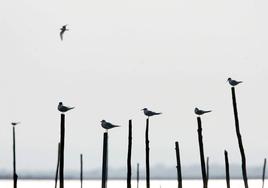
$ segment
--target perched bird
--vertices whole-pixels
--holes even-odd
[[[201,110],[196,107],[194,111],[196,115],[203,115],[203,114],[211,112],[210,110],[208,111]]]
[[[15,126],[21,123],[19,122],[11,122],[12,125]]]
[[[119,127],[121,126],[117,125],[114,125],[111,123],[104,120],[101,121],[101,126],[105,129],[107,130],[112,128]]]
[[[67,25],[63,25],[65,26],[62,26],[60,30],[61,30],[60,33],[60,37],[62,41],[63,39],[63,35],[65,32],[66,31],[70,31],[67,29]]]
[[[66,112],[74,108],[75,107],[70,107],[64,106],[62,102],[59,102],[58,106],[58,110],[61,112]]]
[[[142,110],[146,116],[150,117],[151,116],[163,114],[161,112],[159,113],[151,111],[150,112],[147,108],[143,108]]]
[[[241,83],[243,82],[241,81],[232,80],[231,78],[229,78],[227,79],[227,80],[231,86],[235,86]]]

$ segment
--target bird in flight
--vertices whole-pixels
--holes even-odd
[[[118,125],[114,125],[111,123],[104,120],[101,121],[101,126],[108,131],[108,129],[114,128],[117,127],[121,127]]]
[[[147,108],[143,108],[142,110],[146,116],[150,117],[151,116],[163,114],[161,112],[159,113],[148,110]]]
[[[64,106],[62,102],[59,102],[58,106],[58,110],[61,112],[63,112],[63,113],[68,111],[74,108],[75,107],[70,107]]]
[[[211,112],[211,110],[207,111],[201,110],[196,107],[194,111],[196,115],[203,115],[203,114]]]
[[[230,78],[227,79],[227,80],[231,86],[235,86],[243,82],[241,81],[237,81]]]
[[[15,126],[21,123],[19,122],[11,122],[11,125]]]
[[[63,25],[60,30],[61,30],[60,33],[60,37],[62,41],[63,39],[63,35],[65,32],[66,31],[70,31],[67,29],[67,25]]]

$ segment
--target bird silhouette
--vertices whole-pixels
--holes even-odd
[[[108,131],[108,129],[111,129],[117,127],[121,127],[118,125],[114,125],[111,123],[104,120],[101,121],[101,126]]]
[[[11,125],[15,126],[21,123],[19,122],[11,122]]]
[[[58,110],[61,112],[63,112],[63,113],[68,111],[74,108],[75,107],[70,107],[64,106],[62,102],[59,102],[58,106]]]
[[[67,29],[67,25],[63,25],[60,30],[61,30],[60,33],[60,37],[62,41],[63,39],[63,35],[66,31],[70,31]]]
[[[159,113],[148,110],[147,108],[143,108],[142,110],[146,116],[150,117],[151,116],[163,114],[161,112]]]
[[[227,80],[231,86],[235,86],[243,82],[241,81],[237,81],[230,78],[227,79]]]
[[[207,111],[201,110],[196,107],[194,111],[196,115],[203,115],[203,114],[211,112],[211,110]]]

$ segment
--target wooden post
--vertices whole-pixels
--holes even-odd
[[[208,187],[209,173],[209,157],[207,157],[206,160],[206,171],[207,181],[207,185]]]
[[[199,147],[200,152],[201,168],[202,174],[203,184],[203,188],[207,188],[207,183],[206,168],[204,156],[203,142],[202,137],[202,127],[201,118],[199,117],[197,117],[198,127],[198,131],[197,129],[198,133]]]
[[[233,87],[231,87],[232,96],[233,106],[234,115],[235,123],[236,132],[239,146],[240,151],[241,155],[242,165],[242,172],[244,183],[245,188],[248,188],[247,169],[246,171],[246,159],[244,150],[242,140],[241,134],[240,133],[239,122],[237,108],[236,97],[235,92],[235,88]]]
[[[137,163],[137,188],[139,188],[139,163]]]
[[[80,176],[81,188],[83,188],[83,154],[80,154]]]
[[[60,156],[60,143],[58,143],[58,148],[57,163],[56,169],[55,182],[55,188],[57,188],[58,175],[59,171]]]
[[[61,114],[61,119],[60,136],[60,159],[59,172],[60,188],[64,188],[64,153],[65,137],[65,115],[63,114]]]
[[[149,154],[149,116],[146,120],[146,128],[145,137],[146,153],[146,188],[150,188],[150,169]]]
[[[176,166],[177,170],[177,176],[178,184],[178,188],[182,188],[182,179],[181,168],[180,155],[179,148],[179,144],[176,140],[175,145],[176,154],[177,164],[177,168]]]
[[[13,184],[14,188],[17,188],[17,181],[18,177],[16,171],[16,147],[15,132],[15,126],[13,126]]]
[[[132,144],[132,120],[129,120],[129,129],[128,144],[128,148],[127,163],[127,188],[131,188],[131,160]]]
[[[227,188],[230,188],[230,182],[229,167],[228,153],[225,149],[224,153],[225,157],[225,163],[226,177]]]
[[[264,188],[265,177],[266,167],[266,159],[265,157],[263,167],[262,180],[262,188]]]
[[[102,170],[102,188],[106,188],[107,186],[108,170],[108,132],[105,132],[103,136],[103,155]]]

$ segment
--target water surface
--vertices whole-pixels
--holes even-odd
[[[18,188],[54,188],[54,184],[55,185],[53,180],[19,180],[18,183]],[[177,181],[175,180],[151,180],[151,188],[177,188]],[[202,180],[184,180],[183,183],[183,188],[202,188]],[[126,180],[109,180],[107,186],[107,188],[126,188]],[[225,180],[210,180],[208,184],[208,188],[226,188],[226,184]],[[99,180],[85,180],[83,186],[85,188],[101,188],[101,181]],[[80,181],[78,180],[65,180],[65,188],[80,188]],[[261,188],[262,184],[262,180],[249,180],[249,187],[252,188]],[[0,187],[3,188],[12,188],[13,184],[12,180],[0,180]],[[244,185],[242,180],[231,180],[231,187],[236,188],[244,188]],[[146,184],[144,180],[140,180],[139,188],[146,188]],[[132,181],[132,188],[137,188],[137,186],[136,181]],[[268,188],[268,185],[264,187]]]

